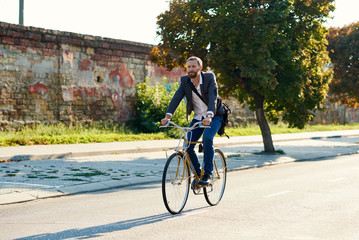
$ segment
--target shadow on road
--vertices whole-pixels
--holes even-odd
[[[179,217],[180,216],[184,216],[188,213],[210,207],[208,206],[192,209],[185,211],[177,215],[173,215],[169,213],[165,213],[146,217],[128,220],[97,226],[80,229],[70,229],[55,233],[47,233],[20,238],[17,238],[17,240],[26,240],[31,239],[46,240],[50,239],[52,240],[75,239],[82,239],[100,237],[102,234],[125,230],[145,225],[163,221]]]

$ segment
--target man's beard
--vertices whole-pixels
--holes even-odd
[[[188,72],[188,76],[192,79],[196,78],[198,76],[199,72]]]

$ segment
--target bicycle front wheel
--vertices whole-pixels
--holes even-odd
[[[173,153],[168,159],[165,166],[162,179],[162,195],[164,203],[168,211],[173,214],[177,214],[182,211],[185,205],[188,198],[189,193],[190,181],[189,167],[186,163],[184,158],[182,154],[178,153]]]
[[[224,154],[221,150],[217,149],[215,149],[213,163],[213,171],[212,176],[211,183],[208,187],[204,188],[204,192],[205,198],[208,204],[212,206],[217,205],[221,199],[224,193],[225,189],[227,173],[227,169],[226,160]]]

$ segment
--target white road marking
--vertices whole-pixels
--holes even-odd
[[[264,198],[269,198],[278,196],[282,195],[293,192],[291,191],[284,191],[280,192],[264,196]]]
[[[327,181],[329,182],[334,182],[341,181],[346,179],[346,177],[339,177],[341,178],[337,178],[329,180]]]

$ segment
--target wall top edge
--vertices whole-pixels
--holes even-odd
[[[23,33],[28,32],[28,33],[44,35],[52,35],[57,37],[61,43],[61,38],[69,38],[81,40],[85,42],[88,41],[100,41],[108,43],[121,44],[134,46],[138,47],[149,48],[153,48],[155,45],[137,42],[118,39],[89,35],[76,33],[49,29],[42,28],[30,26],[26,26],[4,22],[0,21],[0,35],[8,35],[5,33],[9,31]],[[25,35],[22,37],[27,38],[27,36]],[[1,30],[4,32],[1,34]]]

